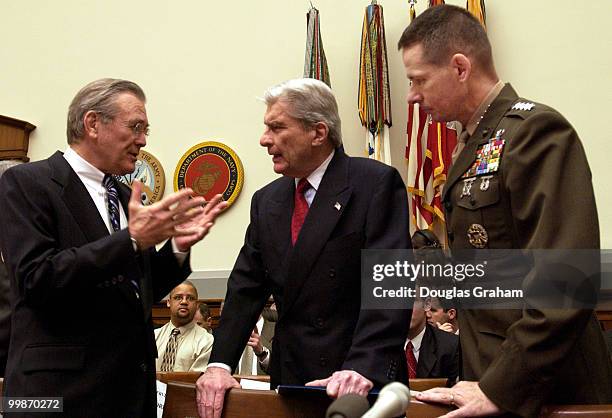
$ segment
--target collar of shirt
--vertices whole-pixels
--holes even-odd
[[[465,128],[470,136],[473,135],[480,121],[492,103],[497,97],[503,88],[504,86],[504,81],[499,80],[492,88],[489,92],[485,98],[478,107],[468,122]]]
[[[309,206],[311,205],[315,195],[318,189],[324,175],[332,159],[335,154],[335,148],[326,159],[306,178],[312,187],[305,192],[304,196]],[[296,188],[300,179],[296,177],[295,184]]]
[[[106,189],[102,184],[104,173],[100,170],[91,164],[82,157],[72,148],[68,147],[64,154],[65,159],[81,181],[90,195],[102,219],[110,233],[114,233],[113,232],[107,207],[107,193]],[[121,229],[127,227],[127,218],[121,202],[119,202],[120,222]]]
[[[103,179],[105,174],[84,159],[75,151],[70,147],[68,147],[63,156],[88,189],[90,188],[97,191],[104,193],[105,189],[102,185]]]
[[[413,345],[413,350],[418,361],[418,353],[419,353],[422,341],[427,325],[426,325],[420,333],[412,339],[407,338],[404,345],[404,349],[405,351],[406,346],[409,341],[411,341]]]
[[[179,337],[183,337],[186,335],[192,330],[193,330],[194,326],[196,326],[195,322],[192,321],[185,325],[178,327],[178,328],[180,331]],[[176,328],[173,323],[171,327]]]

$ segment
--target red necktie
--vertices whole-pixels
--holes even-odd
[[[413,350],[413,346],[411,341],[408,341],[407,345],[406,346],[406,355],[408,367],[409,374],[409,378],[411,379],[416,378],[416,373],[417,363],[415,355]]]
[[[292,243],[294,246],[296,241],[305,219],[309,209],[308,203],[305,198],[304,193],[311,187],[306,178],[302,178],[297,185],[294,197],[294,209],[291,224],[291,229]]]

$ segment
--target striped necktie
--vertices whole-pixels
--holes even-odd
[[[112,175],[106,174],[104,177],[102,184],[107,190],[108,210],[110,221],[114,232],[120,231],[120,219],[119,210],[118,191],[114,180]]]
[[[161,366],[160,371],[165,372],[169,372],[173,371],[175,361],[178,347],[178,337],[181,331],[177,328],[174,328],[171,333],[168,343],[167,343]]]

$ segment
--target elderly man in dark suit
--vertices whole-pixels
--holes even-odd
[[[188,254],[190,247],[203,238],[224,206],[218,197],[203,209],[203,198],[193,197],[190,188],[179,191],[146,208],[140,204],[141,183],[135,182],[132,193],[110,176],[132,173],[140,148],[145,145],[148,126],[144,92],[135,84],[126,80],[104,79],[87,84],[73,99],[68,112],[68,148],[65,153],[57,152],[48,159],[12,168],[0,180],[0,243],[11,281],[13,323],[5,383],[5,395],[13,397],[63,397],[64,416],[155,417],[155,344],[152,331],[151,306],[190,273]],[[154,246],[166,240],[166,244],[158,251]]]
[[[450,248],[454,256],[466,250],[477,251],[523,249],[533,250],[592,249],[595,255],[599,247],[599,230],[590,170],[578,135],[568,122],[552,108],[519,97],[510,85],[501,82],[494,67],[490,43],[482,25],[464,9],[448,5],[427,9],[406,28],[399,43],[407,76],[411,83],[409,101],[418,104],[437,121],[459,121],[464,128],[443,194]],[[525,300],[518,310],[460,308],[459,318],[462,359],[462,381],[450,389],[436,389],[418,395],[417,399],[455,404],[459,409],[449,414],[453,417],[484,416],[507,413],[523,416],[537,416],[543,404],[612,403],[612,367],[606,353],[601,331],[591,306],[584,309],[549,309]],[[537,288],[546,280],[540,263],[516,265],[499,255],[488,267],[493,272],[510,275],[519,268],[526,270],[517,275],[526,290]]]
[[[256,192],[252,199],[251,217],[244,244],[229,279],[226,301],[207,370],[197,383],[199,409],[201,416],[220,417],[225,390],[237,386],[230,374],[269,295],[273,294],[278,313],[269,372],[272,384],[309,384],[325,386],[332,397],[351,392],[365,394],[371,388],[395,380],[406,380],[406,369],[402,347],[408,327],[406,310],[360,310],[360,249],[410,249],[406,189],[396,169],[372,160],[348,157],[343,151],[337,103],[330,88],[322,82],[311,79],[290,80],[268,90],[264,98],[268,107],[264,117],[265,131],[259,142],[272,157],[274,171],[283,176]]]

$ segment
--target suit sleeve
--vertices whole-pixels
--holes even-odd
[[[58,231],[58,218],[72,216],[68,213],[59,213],[63,210],[55,205],[59,198],[49,194],[62,192],[60,188],[56,190],[43,186],[41,181],[33,177],[35,173],[25,170],[9,170],[4,174],[0,183],[0,210],[3,214],[0,223],[2,251],[9,269],[17,280],[18,290],[23,298],[33,303],[43,303],[51,300],[55,294],[71,289],[91,290],[94,285],[111,277],[122,275],[137,280],[143,272],[132,246],[127,228],[89,243],[80,230],[68,231]],[[82,245],[75,244],[81,241]],[[71,242],[72,246],[65,244]]]
[[[411,305],[404,309],[370,310],[361,310],[353,337],[352,344],[342,368],[355,370],[374,382],[377,387],[395,380],[407,381],[406,365],[404,360],[403,347],[408,331],[411,313]],[[377,182],[376,191],[372,197],[365,226],[365,249],[411,249],[408,224],[409,220],[406,188],[398,172],[394,168],[386,171]]]
[[[258,232],[258,200],[260,192],[256,192],[252,199],[251,206],[250,223],[247,229],[245,240],[228,281],[225,303],[219,325],[214,334],[215,338],[210,361],[224,363],[235,369],[253,328],[271,292],[269,287],[265,282],[264,268],[261,256]]]
[[[508,166],[504,183],[510,193],[513,219],[519,248],[536,249],[599,249],[599,231],[591,175],[582,146],[574,129],[556,112],[544,111],[533,115],[518,128],[510,142],[505,156]],[[480,380],[480,388],[496,404],[506,410],[523,415],[535,415],[554,386],[550,383],[568,355],[575,346],[593,311],[586,309],[523,309],[521,318],[510,326],[498,356],[488,368]],[[535,266],[525,280],[524,287],[528,289],[542,279],[542,271],[536,259]]]

